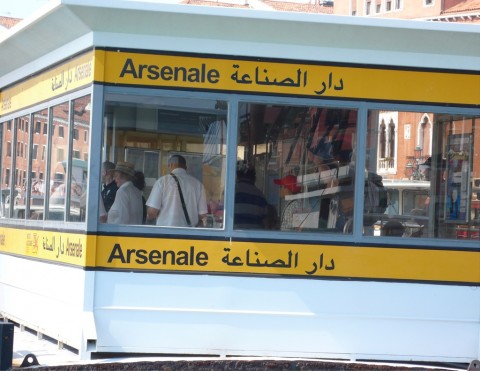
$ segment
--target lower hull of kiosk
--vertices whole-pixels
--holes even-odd
[[[415,284],[270,278],[204,275],[129,273],[106,271],[88,271],[0,254],[0,314],[33,328],[79,350],[80,358],[89,358],[92,353],[139,353],[191,355],[234,355],[329,358],[353,360],[392,360],[467,363],[479,357],[480,303],[480,290],[475,287]]]

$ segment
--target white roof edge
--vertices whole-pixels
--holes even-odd
[[[81,37],[65,44],[60,48],[50,52],[33,61],[18,68],[13,71],[2,76],[0,74],[0,87],[8,86],[32,74],[56,64],[59,62],[58,55],[68,56],[76,54],[84,50],[87,50],[92,47],[92,33],[84,35]]]
[[[479,70],[474,64],[480,59],[480,53],[471,49],[480,38],[480,27],[476,25],[410,20],[286,12],[176,4],[169,4],[150,0],[50,0],[46,6],[5,33],[0,35],[0,87],[13,82],[30,67],[30,74],[43,69],[57,57],[57,61],[68,56],[66,52],[73,53],[90,47],[119,46],[149,49],[146,40],[163,38],[170,43],[155,43],[166,50],[192,52],[198,50],[198,39],[203,36],[204,53],[214,53],[224,49],[226,55],[263,56],[267,55],[281,57],[278,50],[265,50],[265,43],[282,44],[283,58],[293,54],[300,60],[325,60],[325,56],[329,54],[332,62],[347,61],[359,63],[384,64],[422,66],[423,56],[435,56],[438,62],[429,62],[432,68],[449,68],[445,61],[459,61],[451,68]],[[233,26],[225,28],[227,35],[215,36],[215,27],[204,28],[205,33],[197,35],[194,30],[186,30],[184,34],[175,34],[176,30],[164,29],[157,34],[148,32],[148,25],[154,25],[156,14],[144,26],[141,33],[129,34],[124,31],[125,23],[113,17],[110,25],[101,19],[89,22],[99,8],[117,10],[117,14],[122,14],[121,10],[132,10],[132,17],[144,17],[144,12],[157,12],[164,15],[192,15],[192,21],[202,28],[206,23],[201,16],[231,18]],[[293,34],[285,36],[270,34],[262,38],[251,31],[262,26],[262,20],[302,23],[307,27],[292,27]],[[453,41],[452,47],[445,47],[442,35],[435,38],[433,47],[424,49],[424,44],[431,35],[427,31],[446,31]],[[311,35],[317,24],[330,35],[330,40],[319,42]],[[252,21],[249,37],[236,33],[242,26],[247,18]],[[408,35],[403,41],[402,47],[391,47],[391,37],[401,37]],[[60,28],[68,24],[76,25],[60,33],[56,32],[52,24]],[[309,41],[296,42],[303,32],[310,32]],[[404,54],[403,59],[381,58],[388,54],[400,57]],[[378,34],[383,40],[376,49],[375,41]],[[359,47],[353,58],[345,55]],[[45,35],[50,36],[39,46],[38,41]],[[417,30],[423,32],[413,39],[412,32]],[[13,53],[19,55],[14,59],[4,57]],[[219,49],[218,45],[229,44],[229,48]],[[270,25],[265,22],[264,29],[268,34]],[[416,46],[412,48],[409,37],[415,42]],[[180,46],[177,40],[186,40]],[[336,34],[340,26],[343,32]],[[127,43],[134,38],[139,41]],[[379,33],[382,29],[390,32]],[[413,58],[405,60],[409,54]],[[78,39],[83,42],[75,44]],[[233,48],[234,43],[239,49]],[[334,55],[327,53],[333,51]]]
[[[316,13],[307,13],[251,9],[214,7],[182,4],[169,4],[156,1],[138,0],[51,0],[55,5],[60,4],[76,6],[99,7],[122,9],[139,10],[139,4],[142,4],[141,10],[203,15],[257,19],[263,19],[307,22],[332,24],[356,26],[364,26],[390,28],[401,28],[429,30],[439,30],[452,31],[452,24],[446,23],[428,22],[424,20],[396,19],[391,18],[369,17],[356,17],[344,15],[339,15]],[[478,25],[464,24],[454,24],[453,27],[459,29],[456,31],[480,32]]]
[[[180,4],[173,4],[144,0],[49,0],[45,5],[29,17],[18,23],[0,36],[0,43],[34,24],[50,13],[63,6],[70,7],[91,7],[145,11],[159,11],[165,13],[218,16],[223,17],[273,20],[348,26],[389,28],[394,29],[426,30],[456,32],[480,33],[480,26],[473,24],[438,22],[433,22],[426,19],[403,19],[360,17],[340,15],[261,10],[253,9],[227,8]]]

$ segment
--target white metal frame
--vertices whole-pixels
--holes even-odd
[[[89,358],[91,352],[122,352],[309,357],[348,359],[408,360],[466,362],[479,357],[480,293],[477,287],[439,284],[362,281],[192,274],[137,273],[108,271],[92,271],[0,254],[0,313],[41,331],[79,349],[81,358]],[[410,21],[355,18],[319,15],[219,9],[122,0],[58,0],[50,2],[43,11],[0,38],[0,56],[17,55],[17,58],[0,58],[0,84],[2,88],[84,50],[98,46],[146,49],[160,48],[169,51],[218,54],[265,58],[293,58],[297,60],[424,68],[440,68],[477,71],[480,64],[480,51],[471,46],[480,44],[480,29],[473,26]],[[92,132],[101,132],[104,87],[95,85],[93,89]],[[392,109],[395,105],[355,102],[359,115],[358,132],[366,132],[367,110],[381,107]],[[356,225],[350,240],[341,236],[321,237],[328,242],[351,241],[362,236],[361,225]],[[100,163],[90,161],[90,188],[99,183]],[[99,195],[90,191],[88,202],[92,215],[97,215]],[[233,95],[230,116],[237,117],[235,103],[255,98]],[[86,227],[87,232],[97,232],[96,218],[88,217]],[[91,137],[92,150],[101,148],[101,135]],[[230,168],[226,188],[233,189],[234,170]],[[235,125],[229,127],[230,144],[236,141]],[[361,150],[357,159],[360,168],[365,164],[365,153]],[[365,136],[359,136],[358,148],[366,148]],[[285,98],[257,98],[268,102],[289,100]],[[476,109],[451,108],[455,111],[479,113]],[[356,192],[362,192],[363,179],[358,179]],[[246,233],[232,232],[236,238],[249,237]],[[228,156],[235,157],[235,147],[230,145]],[[355,218],[361,218],[362,209],[357,207]],[[234,228],[230,223],[226,228],[229,233]],[[448,243],[440,241],[437,245],[447,247]],[[113,232],[107,226],[100,232]],[[444,39],[449,39],[449,48],[445,47]],[[130,23],[123,22],[127,13]],[[420,111],[427,107],[415,106]]]

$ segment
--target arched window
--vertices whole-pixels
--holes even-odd
[[[379,138],[379,158],[385,158],[386,156],[386,126],[384,122],[382,122],[380,126],[380,128],[379,133],[380,131]]]
[[[393,119],[389,118],[388,120],[389,122],[388,127],[383,119],[379,127],[378,146],[378,170],[388,171],[388,169],[392,169],[395,167],[395,163],[394,156],[395,158],[396,134],[396,126]]]
[[[418,125],[418,129],[417,144],[422,150],[422,156],[430,156],[431,154],[432,127],[432,125],[429,117],[426,113],[422,118]]]
[[[389,157],[393,158],[395,155],[395,140],[396,142],[395,133],[395,125],[393,121],[391,121],[389,125],[388,132],[388,157]]]

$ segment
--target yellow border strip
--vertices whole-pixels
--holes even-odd
[[[207,90],[246,93],[261,93],[319,98],[332,98],[405,102],[476,106],[480,106],[480,73],[457,73],[403,70],[295,63],[219,58],[204,56],[196,56],[143,53],[128,51],[95,50],[71,59],[45,72],[4,90],[0,94],[1,101],[0,116],[4,115],[75,90],[95,82],[118,85]]]
[[[92,83],[94,78],[94,52],[91,51],[62,63],[55,67],[47,71],[4,90],[0,94],[1,99],[0,116],[10,113],[73,91]]]
[[[332,98],[449,104],[480,105],[480,74],[435,72],[321,65],[233,59],[221,59],[205,56],[188,56],[161,54],[145,54],[128,51],[97,51],[96,55],[102,54],[104,76],[100,81],[110,84],[135,85],[154,87],[198,89],[238,92],[247,92]]]
[[[11,228],[0,228],[0,252],[35,258],[52,262],[71,264],[80,267],[132,271],[185,272],[231,274],[277,275],[299,277],[342,279],[390,280],[424,282],[480,284],[480,251],[439,250],[384,247],[369,247],[302,244],[215,241],[207,240],[167,239],[147,237],[99,236],[59,232],[27,230]]]
[[[2,252],[54,262],[64,263],[82,267],[91,267],[95,266],[95,247],[96,237],[83,234],[44,231],[38,230],[29,230],[0,227],[0,252]]]
[[[480,252],[452,251],[382,247],[382,248],[323,245],[246,242],[227,242],[195,240],[183,240],[148,238],[115,237],[99,236],[97,242],[96,267],[135,270],[184,271],[296,276],[334,278],[352,278],[363,279],[459,282],[480,284]]]

